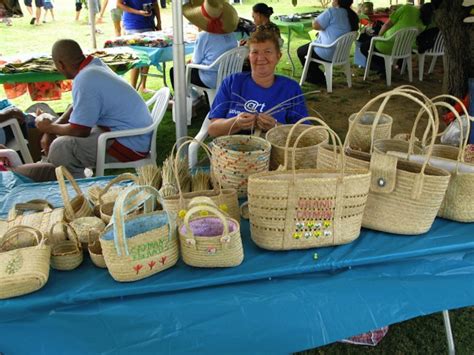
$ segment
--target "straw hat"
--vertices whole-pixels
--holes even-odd
[[[234,32],[237,27],[239,19],[237,12],[231,5],[224,0],[191,0],[189,3],[183,6],[183,14],[190,22],[198,27],[202,30],[207,32],[221,34]]]

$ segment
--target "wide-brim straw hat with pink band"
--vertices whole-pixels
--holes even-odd
[[[236,10],[228,3],[224,0],[193,0],[183,6],[183,15],[193,24],[202,30],[211,33],[222,34],[234,32],[238,25],[239,17]]]

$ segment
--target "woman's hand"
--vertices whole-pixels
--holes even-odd
[[[257,115],[257,125],[261,130],[266,131],[276,126],[277,124],[277,120],[270,115],[262,113]]]
[[[240,130],[248,130],[252,129],[255,125],[255,122],[257,117],[256,115],[252,113],[242,112],[235,118],[236,120],[236,125],[239,129]]]
[[[55,138],[55,136],[51,134],[45,133],[44,133],[41,138],[40,143],[41,149],[41,153],[46,156],[49,154],[49,149],[51,144]]]
[[[150,12],[148,12],[144,10],[137,10],[136,14],[139,15],[146,17],[148,17],[152,15],[152,14],[151,10]]]

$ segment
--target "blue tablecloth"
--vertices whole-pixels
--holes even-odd
[[[47,285],[36,293],[0,302],[0,350],[6,354],[41,353],[137,353],[142,352],[165,353],[232,353],[259,352],[286,353],[315,347],[382,326],[425,314],[474,304],[474,226],[438,219],[429,234],[415,237],[399,236],[364,230],[359,239],[349,245],[300,251],[272,252],[261,250],[250,240],[248,222],[241,223],[246,258],[241,266],[229,269],[198,269],[189,267],[180,262],[173,268],[144,280],[132,283],[116,283],[105,270],[95,269],[88,259],[80,268],[70,272],[52,271]],[[22,195],[47,194],[56,206],[59,199],[52,194],[54,183],[46,184],[26,184],[15,187],[6,199],[1,212],[2,216]],[[91,181],[81,180],[79,185],[84,186]],[[313,258],[316,251],[319,259]]]

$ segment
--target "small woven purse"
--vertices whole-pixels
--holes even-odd
[[[6,232],[4,236],[0,239],[0,299],[4,299],[24,295],[36,291],[44,286],[48,280],[49,276],[51,248],[45,242],[42,232],[34,228],[25,226],[14,226]]]
[[[191,266],[198,267],[231,267],[240,265],[243,260],[244,256],[239,224],[236,220],[224,215],[210,199],[199,199],[193,199],[190,203],[190,208],[185,215],[184,222],[179,228],[179,234],[182,258],[185,263]],[[198,217],[192,217],[198,214]]]
[[[105,262],[110,274],[116,281],[125,282],[140,280],[155,274],[173,266],[178,261],[178,241],[176,235],[176,228],[165,211],[153,211],[159,196],[158,190],[149,186],[134,186],[128,188],[120,194],[115,204],[112,221],[106,228],[100,237],[100,242]],[[136,215],[129,215],[144,205],[144,214]]]
[[[51,248],[51,267],[57,270],[62,270],[66,271],[75,269],[83,262],[83,253],[81,244],[75,231],[70,225],[64,222],[59,222],[51,228],[54,229],[60,227],[67,239],[57,243]]]

